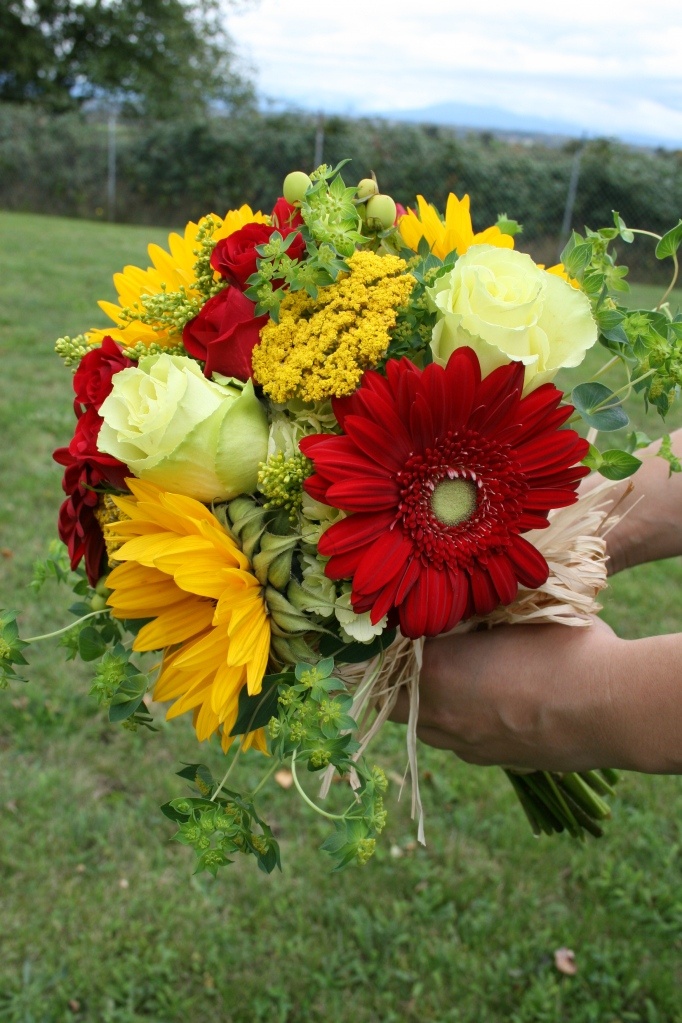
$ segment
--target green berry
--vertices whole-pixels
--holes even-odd
[[[370,198],[366,205],[367,220],[370,227],[386,230],[392,227],[395,221],[397,212],[396,205],[393,199],[387,195],[378,194]]]
[[[107,606],[107,601],[105,597],[97,593],[95,593],[90,601],[90,605],[93,611],[100,611],[104,610]]]
[[[368,199],[379,193],[378,185],[375,179],[371,178],[364,178],[358,183],[357,190],[357,195],[358,199],[363,200]]]
[[[283,194],[285,199],[292,205],[302,200],[312,183],[311,178],[305,173],[301,171],[293,171],[288,174],[284,180],[283,187]]]
[[[100,577],[95,587],[95,592],[100,595],[107,597],[111,592],[107,585],[108,575]]]

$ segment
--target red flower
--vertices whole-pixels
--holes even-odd
[[[132,361],[123,355],[122,349],[110,336],[106,336],[100,346],[87,352],[81,361],[74,377],[73,384],[76,396],[75,403],[77,414],[80,414],[80,406],[91,407],[98,411],[102,403],[112,390],[112,376],[121,370],[133,365]]]
[[[275,229],[267,225],[259,223],[250,223],[227,237],[218,241],[211,256],[211,266],[233,285],[243,291],[247,287],[246,282],[251,275],[256,272],[258,255],[255,248],[268,242]]]
[[[284,238],[292,231],[303,225],[304,222],[299,208],[287,202],[284,197],[280,197],[277,201],[271,213],[271,219],[274,226],[279,230]]]
[[[253,349],[260,339],[260,331],[268,319],[268,314],[254,318],[255,305],[236,288],[227,287],[207,301],[199,314],[185,325],[183,332],[183,346],[191,356],[205,361],[204,374],[209,377],[216,372],[245,381],[252,376],[251,355]]]
[[[547,579],[549,569],[542,555],[520,533],[548,525],[547,511],[576,502],[576,485],[589,469],[577,464],[589,447],[573,430],[559,429],[573,412],[572,406],[559,406],[563,393],[549,383],[522,397],[524,370],[519,362],[500,367],[481,381],[479,360],[469,347],[456,350],[445,369],[432,363],[422,372],[407,359],[388,361],[385,376],[367,371],[357,392],[332,402],[343,436],[315,435],[302,439],[300,449],[314,461],[316,473],[305,482],[306,490],[317,500],[351,513],[324,532],[317,549],[330,559],[324,571],[332,579],[352,578],[352,604],[357,613],[370,611],[374,624],[390,611],[398,618],[403,634],[409,637],[432,636],[450,630],[464,617],[489,614],[496,606],[514,601],[519,585],[535,589]]]
[[[211,256],[211,266],[227,280],[242,291],[246,290],[248,278],[256,272],[259,255],[256,251],[256,247],[267,243],[277,230],[285,238],[294,231],[302,222],[299,211],[292,207],[284,199],[280,199],[276,205],[273,214],[274,221],[273,226],[257,223],[250,223],[227,237],[218,241]],[[301,259],[305,250],[305,244],[301,235],[297,233],[287,249],[287,255],[297,261]],[[282,281],[273,281],[273,287],[278,287]]]
[[[60,508],[58,523],[59,535],[68,548],[72,569],[76,568],[84,556],[88,581],[94,586],[100,577],[104,550],[103,534],[94,513],[99,497],[97,490],[108,485],[119,490],[126,490],[125,477],[132,476],[127,466],[110,456],[98,451],[97,440],[102,420],[94,408],[90,407],[78,419],[74,436],[69,446],[57,449],[53,455],[55,461],[66,467],[61,485],[68,496]]]

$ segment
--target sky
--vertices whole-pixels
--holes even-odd
[[[496,109],[532,125],[535,119],[572,126],[577,134],[643,139],[682,150],[682,3],[678,0],[563,0],[466,0],[396,0],[383,4],[366,0],[251,0],[240,13],[230,13],[228,26],[242,57],[254,67],[258,91],[278,104],[353,115],[402,113],[451,103]]]

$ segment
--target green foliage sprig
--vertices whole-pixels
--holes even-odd
[[[594,379],[573,389],[571,400],[579,415],[593,431],[610,432],[629,425],[622,403],[633,391],[641,395],[646,405],[652,404],[664,418],[682,385],[682,315],[672,315],[666,303],[680,273],[677,252],[682,242],[682,221],[664,235],[628,228],[618,212],[614,212],[614,226],[593,231],[587,228],[584,236],[574,231],[561,256],[566,272],[578,281],[590,300],[599,329],[599,340],[614,356],[597,375],[619,362],[624,367],[627,381],[617,392]],[[616,239],[630,244],[637,233],[657,239],[656,254],[658,259],[672,258],[674,268],[671,281],[655,310],[629,309],[618,302],[617,295],[628,290],[627,267],[617,265],[615,256],[610,247]],[[633,473],[641,462],[629,451],[616,448],[601,453],[592,445],[585,462],[609,479],[621,479]],[[671,471],[679,471],[670,456],[669,441],[659,451],[668,461]]]
[[[225,787],[240,756],[239,746],[222,781],[217,785],[204,765],[192,765],[178,773],[199,788],[200,799],[174,800],[162,807],[164,814],[180,825],[175,839],[193,847],[197,855],[197,872],[207,870],[215,875],[219,868],[233,862],[229,856],[236,851],[255,855],[260,868],[268,872],[280,866],[279,848],[271,830],[254,809],[254,797],[274,771],[289,763],[294,784],[302,800],[319,815],[333,822],[334,831],[321,846],[334,860],[334,870],[341,870],[354,861],[363,864],[371,857],[387,816],[382,800],[388,784],[383,771],[353,757],[360,747],[351,732],[358,726],[349,713],[353,700],[343,681],[333,675],[334,661],[330,656],[314,665],[300,662],[293,670],[264,678],[261,694],[250,696],[242,689],[233,735],[240,735],[267,725],[273,763],[254,791],[245,795]],[[314,802],[305,791],[298,773],[303,764],[311,774],[333,767],[341,776],[353,775],[355,787],[352,802],[342,814],[331,813]]]

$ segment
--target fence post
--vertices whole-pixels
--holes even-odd
[[[117,117],[115,109],[109,114],[108,123],[108,163],[107,186],[107,206],[108,220],[112,222],[116,219],[116,182],[117,160]]]
[[[315,138],[313,170],[321,165],[323,161],[324,135],[324,114],[320,112],[317,118]]]
[[[579,180],[581,159],[585,145],[583,140],[576,151],[573,158],[562,224],[560,240],[559,257],[565,245],[571,230],[572,221]]]

